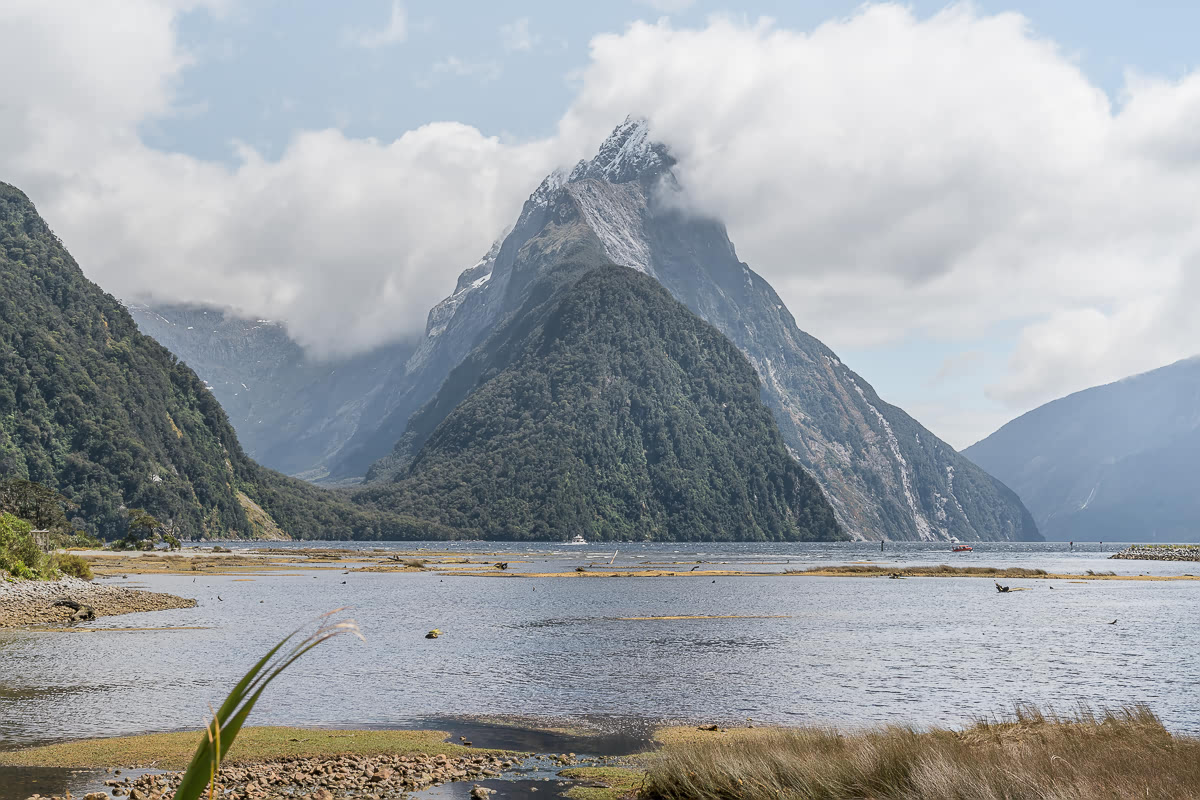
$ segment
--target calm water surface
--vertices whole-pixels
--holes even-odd
[[[987,579],[735,578],[533,578],[516,580],[299,569],[290,574],[258,576],[136,576],[112,582],[198,598],[198,608],[105,618],[86,625],[93,633],[0,632],[0,747],[83,737],[197,728],[249,665],[297,624],[338,606],[350,606],[368,641],[339,640],[313,651],[267,692],[255,711],[254,723],[326,726],[412,726],[430,717],[483,714],[600,719],[859,724],[878,722],[957,724],[1028,701],[1070,710],[1082,701],[1097,707],[1145,701],[1175,730],[1200,735],[1199,582],[1088,582],[1006,580],[1029,590],[1000,596]],[[1115,547],[1091,544],[1069,551],[1059,544],[978,544],[973,554],[951,556],[944,545],[823,545],[621,545],[616,564],[680,562],[684,571],[699,561],[766,570],[871,560],[892,564],[953,563],[1046,568],[1051,571],[1174,574],[1200,572],[1200,564],[1106,560]],[[487,543],[426,544],[426,548],[471,553],[505,552],[515,570],[544,571],[609,560],[613,546],[565,547]],[[743,616],[735,619],[635,620],[622,618],[683,615]],[[127,630],[145,627],[202,626],[201,630]],[[438,641],[422,637],[435,626],[445,633]],[[409,542],[383,548],[413,550]]]

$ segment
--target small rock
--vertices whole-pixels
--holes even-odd
[[[470,796],[473,800],[487,800],[488,797],[496,791],[494,790],[476,785],[471,791]]]

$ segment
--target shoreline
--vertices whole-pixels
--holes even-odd
[[[53,581],[20,580],[14,581],[0,580],[0,630],[34,626],[66,625],[79,619],[77,610],[72,607],[51,605],[56,601],[66,599],[91,609],[93,618],[162,610],[191,608],[196,606],[196,600],[163,593],[98,584],[71,577],[66,577]]]

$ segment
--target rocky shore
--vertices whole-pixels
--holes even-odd
[[[75,578],[67,577],[55,581],[0,580],[0,628],[36,625],[61,624],[87,618],[150,611],[195,607],[195,600],[171,595],[92,583]]]
[[[1179,545],[1135,544],[1111,556],[1111,559],[1173,561],[1200,561],[1200,545]]]
[[[283,758],[265,762],[222,767],[219,783],[221,800],[266,800],[270,798],[305,797],[311,800],[330,800],[353,797],[359,800],[381,800],[400,797],[415,791],[456,781],[479,781],[500,776],[502,772],[517,766],[518,762],[494,754],[454,757],[417,753],[409,755],[393,755]],[[108,800],[109,796],[134,800],[162,800],[173,797],[182,773],[158,773],[129,778],[116,778],[106,781],[107,793],[98,792],[86,795],[85,800]],[[483,800],[490,790],[478,788],[471,793],[476,800]],[[34,794],[29,800],[52,800]]]

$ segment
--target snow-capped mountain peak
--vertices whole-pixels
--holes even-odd
[[[664,145],[651,139],[648,121],[641,118],[627,117],[625,121],[617,127],[601,145],[596,156],[589,161],[580,161],[570,173],[568,181],[573,182],[588,178],[603,179],[615,184],[636,180],[647,174],[656,174],[674,163]]]

